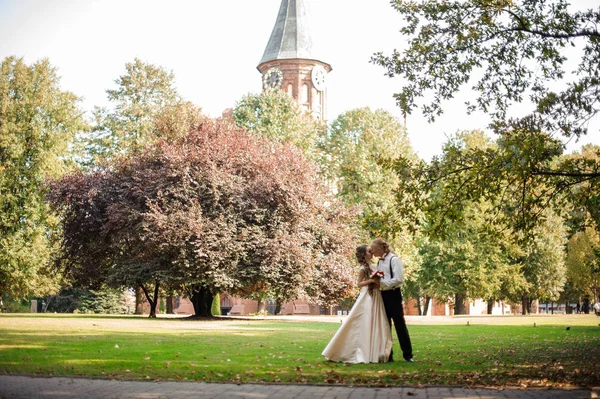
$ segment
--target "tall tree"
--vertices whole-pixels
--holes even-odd
[[[566,231],[563,219],[551,210],[547,210],[543,222],[535,226],[527,241],[522,246],[526,252],[522,261],[523,265],[523,274],[527,284],[522,294],[523,315],[531,313],[532,300],[558,300],[566,282],[565,247],[567,242]]]
[[[431,100],[420,108],[431,121],[443,112],[443,102],[452,99],[461,88],[474,80],[471,88],[477,96],[474,102],[467,102],[468,110],[480,110],[490,114],[498,125],[515,124],[529,131],[559,132],[568,136],[585,134],[590,120],[600,112],[600,100],[597,94],[600,84],[598,79],[600,54],[598,20],[600,13],[599,9],[575,10],[568,0],[453,0],[441,2],[408,0],[392,0],[392,7],[402,15],[406,22],[399,31],[408,38],[408,50],[394,52],[388,56],[377,52],[372,61],[383,66],[389,76],[399,75],[405,79],[405,85],[395,96],[401,109],[408,114],[412,112],[426,93],[432,92]],[[532,103],[529,115],[518,119],[507,119],[510,105],[522,103],[527,99]],[[567,49],[577,46],[579,51],[571,52],[579,57],[575,71],[567,70],[576,67],[568,62]],[[564,80],[564,85],[556,85],[557,80]]]
[[[157,139],[156,119],[160,116],[164,117],[169,108],[177,107],[182,101],[174,86],[174,74],[161,67],[146,63],[135,57],[134,61],[125,65],[126,73],[114,81],[117,87],[106,91],[110,107],[97,107],[94,111],[94,119],[95,125],[90,135],[84,137],[81,144],[84,148],[85,157],[84,162],[94,164],[102,159],[114,157],[115,155],[139,151],[147,145]]]
[[[268,89],[258,94],[248,94],[237,102],[233,110],[233,119],[238,126],[248,131],[281,143],[289,142],[300,148],[310,158],[315,159],[315,146],[318,138],[325,129],[325,125],[321,122],[313,120],[309,114],[304,112],[296,101],[281,89]]]
[[[521,274],[522,266],[517,259],[521,252],[511,236],[510,231],[499,226],[486,223],[484,215],[491,208],[487,203],[473,203],[465,206],[463,217],[455,221],[442,238],[430,239],[421,249],[423,256],[423,265],[419,278],[427,295],[446,301],[449,298],[453,298],[455,314],[466,314],[465,301],[480,298],[491,300],[507,299],[507,292],[520,293],[526,285],[526,280]]]
[[[414,231],[408,220],[400,216],[395,198],[400,194],[395,191],[399,182],[398,175],[388,167],[389,161],[401,156],[415,161],[417,157],[412,148],[405,130],[401,122],[387,111],[364,107],[348,111],[340,115],[333,121],[325,134],[320,136],[318,144],[319,152],[319,162],[322,166],[323,173],[331,183],[339,197],[348,205],[357,208],[356,220],[370,238],[384,237],[402,257],[405,264],[405,287],[410,288],[409,292],[405,290],[405,296],[409,295],[418,296],[419,288],[413,284],[418,274],[419,261]]]
[[[592,227],[588,227],[583,231],[576,233],[569,241],[566,263],[567,271],[567,281],[572,293],[579,299],[589,296],[595,299],[596,301],[600,300],[600,235],[596,229]]]
[[[330,302],[345,297],[352,287],[349,257],[353,240],[343,208],[339,208],[320,182],[314,167],[295,146],[277,144],[235,128],[230,123],[206,120],[188,135],[169,142],[162,142],[91,172],[78,172],[54,183],[51,199],[53,206],[61,210],[64,225],[63,262],[75,272],[88,278],[96,276],[113,285],[154,283],[155,292],[165,284],[182,286],[188,293],[194,305],[196,316],[209,316],[213,297],[220,290],[247,296],[287,299],[309,296],[320,302]]]
[[[61,90],[57,73],[47,59],[28,65],[21,58],[7,57],[0,65],[0,303],[4,294],[19,297],[30,295],[43,295],[56,289],[57,276],[50,272],[48,265],[58,234],[56,218],[50,211],[44,200],[43,184],[45,179],[58,176],[67,170],[66,157],[69,145],[76,133],[85,128],[81,110],[77,107],[79,99],[72,93]]]
[[[461,190],[452,181],[467,171],[461,170],[450,179],[437,179],[432,175],[427,192],[419,192],[421,208],[425,216],[424,233],[428,239],[421,248],[424,260],[420,280],[428,295],[444,300],[454,296],[455,314],[465,313],[464,303],[466,299],[484,298],[492,300],[519,297],[525,284],[519,259],[523,251],[519,248],[511,228],[504,223],[490,223],[490,214],[494,216],[493,208],[498,199],[492,196],[480,201],[477,197],[471,198],[467,195],[456,197],[454,193]],[[441,175],[457,168],[453,161],[465,152],[475,149],[482,151],[494,148],[496,144],[481,131],[459,132],[444,145],[442,156],[434,161]],[[454,197],[452,207],[446,207],[446,199],[450,196]]]
[[[322,163],[327,176],[334,186],[337,193],[346,203],[359,209],[359,223],[372,236],[381,236],[392,240],[396,234],[403,235],[408,229],[405,220],[398,214],[394,200],[399,180],[397,174],[384,165],[384,161],[396,158],[400,156],[415,160],[416,156],[410,145],[406,132],[400,121],[384,110],[373,111],[367,107],[349,111],[339,116],[332,123],[326,135],[322,136],[319,142]],[[407,239],[398,237],[398,245]]]
[[[464,176],[464,180],[455,187],[463,187],[456,195],[489,197],[504,192],[509,199],[514,187],[520,188],[521,194],[515,210],[521,219],[520,229],[531,229],[545,208],[561,197],[568,188],[583,182],[597,182],[600,177],[600,163],[573,160],[557,162],[565,148],[557,137],[561,134],[567,137],[585,135],[589,123],[600,110],[600,101],[597,95],[600,51],[597,21],[600,15],[597,9],[574,11],[567,0],[479,0],[435,2],[431,1],[395,0],[391,4],[407,21],[400,31],[408,38],[408,50],[394,51],[391,55],[375,54],[372,61],[384,67],[389,76],[400,75],[406,84],[395,96],[401,109],[408,115],[418,106],[431,121],[443,112],[445,103],[466,85],[475,80],[471,86],[476,100],[467,104],[467,111],[479,110],[491,114],[492,126],[506,145],[484,151],[475,149],[455,159],[456,168],[443,175],[438,175],[435,161],[430,167],[418,168],[420,173],[442,179]],[[571,67],[567,60],[578,56],[578,65]],[[520,117],[510,117],[518,103]],[[404,169],[409,170],[415,165],[403,164]],[[565,55],[568,48],[574,57]],[[431,93],[426,102],[420,100]],[[554,203],[557,209],[564,204]],[[451,195],[447,205],[451,207]]]

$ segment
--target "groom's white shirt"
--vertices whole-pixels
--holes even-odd
[[[396,255],[392,253],[388,253],[383,260],[379,260],[377,263],[377,269],[384,272],[384,276],[380,282],[380,287],[381,291],[385,291],[397,288],[402,285],[403,273],[403,263],[401,259]],[[390,270],[390,262],[393,269],[393,278],[391,277]]]

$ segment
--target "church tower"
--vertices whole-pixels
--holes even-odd
[[[257,68],[262,75],[263,90],[270,87],[279,88],[296,100],[300,105],[302,109],[310,113],[315,120],[326,120],[326,76],[332,69],[329,64],[320,60],[313,55],[312,41],[305,0],[282,0],[277,19],[261,61]]]

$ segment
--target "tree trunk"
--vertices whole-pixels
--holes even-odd
[[[416,299],[418,311],[418,315],[421,316],[423,315],[422,310],[422,296],[420,295],[418,295],[417,299]]]
[[[532,311],[532,307],[534,300],[528,297],[527,304],[527,314],[529,314],[529,315],[533,313]]]
[[[464,295],[460,294],[455,294],[455,303],[454,314],[457,315],[462,315],[466,314],[465,297]]]
[[[166,313],[169,314],[174,314],[174,299],[173,295],[168,295],[166,298]]]
[[[431,300],[432,300],[430,296],[425,296],[425,302],[423,311],[423,315],[425,316],[428,314],[430,303],[431,305]]]
[[[263,313],[265,310],[266,302],[262,299],[258,299],[257,309],[257,313]]]
[[[212,317],[211,309],[214,295],[210,290],[204,287],[193,287],[191,292],[192,294],[190,299],[194,307],[195,317]]]
[[[487,314],[490,315],[492,314],[494,305],[494,300],[490,299],[488,299],[487,304]]]
[[[136,296],[135,313],[133,314],[140,315],[144,314],[143,304],[144,292],[141,286],[135,288],[135,298]]]
[[[278,315],[280,313],[281,309],[281,301],[279,300],[276,301],[275,311],[275,315]]]
[[[527,295],[523,293],[522,298],[522,304],[521,302],[522,308],[522,315],[528,315],[529,313],[529,299]]]
[[[154,295],[152,299],[149,294],[144,285],[141,285],[141,286],[146,297],[150,305],[150,311],[149,318],[156,318],[156,310],[158,302],[158,296],[159,292],[160,282],[161,281],[157,280],[155,282]]]

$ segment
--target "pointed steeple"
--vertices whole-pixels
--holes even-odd
[[[313,49],[306,0],[282,0],[276,22],[260,63],[257,67],[262,76],[263,89],[272,88],[277,88],[282,90],[297,101],[302,109],[310,113],[316,120],[326,120],[326,81],[327,75],[332,69],[331,65],[321,60],[314,54]]]
[[[288,59],[298,59],[317,60],[314,56],[312,42],[309,17],[304,0],[282,0],[276,22],[269,41],[259,65],[275,60]]]

